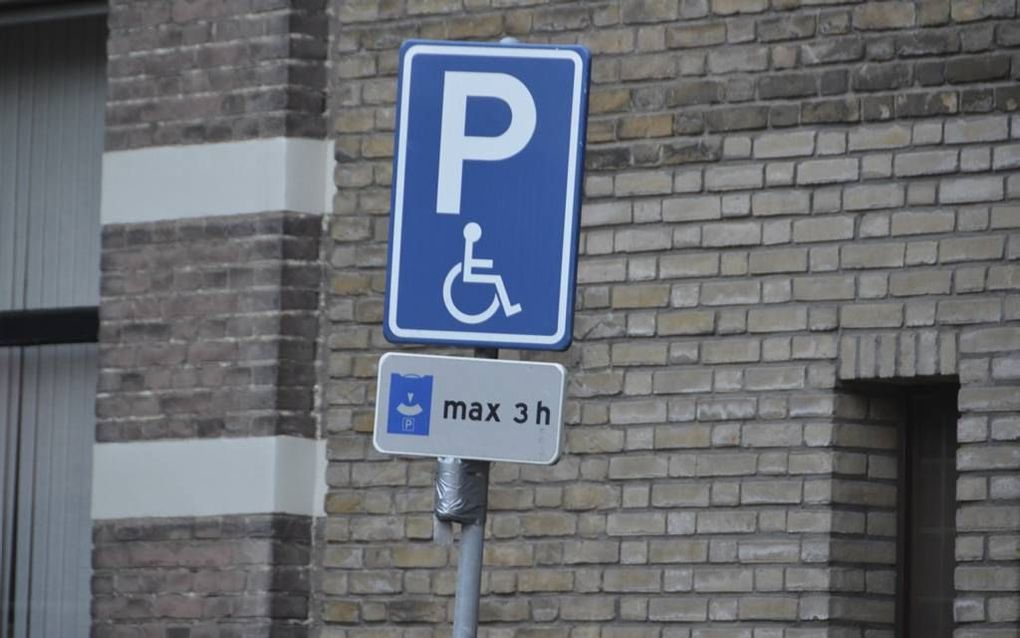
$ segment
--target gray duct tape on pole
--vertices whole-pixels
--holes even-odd
[[[487,503],[489,463],[446,457],[440,457],[437,464],[437,474],[435,482],[435,513],[438,520],[445,522],[472,523],[485,520]]]

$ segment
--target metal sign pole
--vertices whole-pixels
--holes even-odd
[[[453,629],[453,638],[475,638],[477,634],[479,604],[487,506],[488,482],[490,466],[489,461],[478,461],[447,457],[442,457],[437,460],[437,471],[435,485],[435,514],[437,521],[447,525],[453,522],[461,523],[461,539],[459,553]],[[475,358],[498,359],[498,348],[475,348]]]

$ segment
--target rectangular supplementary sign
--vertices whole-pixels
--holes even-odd
[[[562,445],[562,413],[565,388],[565,369],[558,364],[461,358],[457,357],[387,353],[380,359],[373,442],[377,450],[389,454],[542,464],[553,464],[560,456]]]
[[[571,338],[590,55],[583,47],[408,41],[401,50],[398,80],[398,104],[384,332],[390,341],[559,350],[569,346]]]

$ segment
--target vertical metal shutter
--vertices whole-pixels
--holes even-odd
[[[99,196],[105,100],[105,17],[0,26],[0,310],[98,305],[100,237]],[[91,522],[89,513],[96,377],[96,345],[90,344],[0,349],[0,496],[3,500],[0,600],[4,607],[0,627],[1,638],[87,636],[89,629]]]

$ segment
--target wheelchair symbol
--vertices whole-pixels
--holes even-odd
[[[481,238],[482,230],[479,224],[472,222],[466,225],[463,230],[465,241],[463,261],[455,264],[447,274],[443,287],[443,299],[447,310],[455,319],[466,324],[477,324],[489,320],[501,307],[505,316],[510,317],[522,311],[521,305],[511,303],[506,287],[501,276],[497,274],[477,274],[474,269],[493,269],[493,260],[475,258],[473,254],[474,244]],[[452,295],[453,284],[460,275],[464,283],[481,283],[494,285],[496,289],[491,304],[482,312],[471,314],[463,312],[455,305]]]

